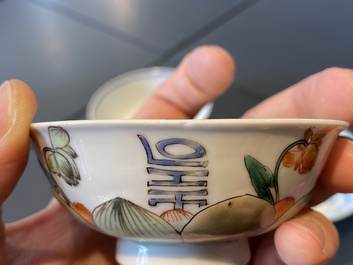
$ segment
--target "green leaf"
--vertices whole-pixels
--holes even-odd
[[[117,197],[100,205],[93,210],[93,218],[95,223],[100,229],[109,234],[118,237],[140,239],[138,240],[147,239],[157,239],[172,240],[180,242],[181,240],[181,236],[169,223],[159,216],[129,201],[119,197]]]
[[[48,128],[49,134],[49,135],[52,145],[53,148],[63,148],[69,144],[70,140],[70,138],[68,134],[63,128],[55,126],[51,126]]]
[[[55,160],[57,164],[58,172],[57,174],[61,177],[63,177],[66,182],[70,185],[76,186],[79,184],[80,178],[80,174],[76,164],[73,158],[62,149],[55,149],[54,156],[55,156]]]
[[[78,157],[76,153],[73,149],[74,148],[72,148],[68,145],[63,148],[61,149],[63,150],[69,155],[73,158],[77,158]]]
[[[257,160],[254,158],[248,155],[246,155],[244,159],[245,165],[248,172],[249,173],[252,184],[256,192],[259,197],[268,201],[273,204],[275,202],[274,201],[270,188],[273,188],[275,185],[275,178],[273,174],[269,168],[265,166]]]

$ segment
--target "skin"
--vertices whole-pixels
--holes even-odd
[[[17,222],[0,226],[0,260],[4,265],[23,264],[35,265],[48,264],[52,265],[81,264],[99,264],[103,265],[114,264],[115,239],[101,234],[86,227],[75,221],[54,199],[46,208],[35,214]],[[221,95],[234,79],[235,65],[229,54],[219,47],[207,46],[196,49],[187,55],[171,78],[161,85],[135,118],[191,118],[201,106]],[[345,120],[353,125],[353,111],[350,100],[353,96],[353,71],[348,69],[330,68],[309,77],[287,89],[269,98],[244,114],[245,118],[293,117],[302,118],[332,118]],[[295,218],[281,225],[275,232],[251,239],[252,257],[251,264],[275,264],[308,265],[323,264],[333,257],[339,246],[338,234],[334,225],[323,216],[306,208]],[[30,88],[23,81],[11,80],[4,84],[0,90],[0,203],[1,205],[11,193],[26,166],[29,148],[29,126],[36,110],[36,99]],[[353,162],[353,141],[338,139],[317,186],[314,199],[316,204],[335,192],[353,192],[353,175],[350,171],[350,166]]]

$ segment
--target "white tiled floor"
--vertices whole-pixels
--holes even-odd
[[[133,69],[157,64],[173,66],[193,47],[202,44],[218,44],[230,51],[237,61],[237,79],[229,91],[216,102],[212,118],[223,118],[238,117],[247,109],[266,97],[298,81],[309,74],[330,66],[353,67],[352,1],[308,0],[287,1],[277,0],[244,0],[226,1],[196,0],[192,2],[185,0],[152,0],[148,1],[128,0],[81,1],[77,0],[2,0],[0,6],[0,83],[9,78],[18,78],[27,82],[34,90],[38,98],[39,106],[36,121],[83,118],[85,105],[95,89],[113,77]],[[42,208],[51,196],[46,180],[37,163],[35,156],[31,153],[29,165],[16,190],[4,206],[3,215],[6,222],[16,220]],[[341,252],[332,264],[353,264],[349,249],[353,241],[353,230],[350,217],[337,225],[342,236]]]

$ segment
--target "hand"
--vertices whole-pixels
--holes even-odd
[[[330,68],[313,75],[266,100],[244,114],[243,118],[270,118],[274,117],[305,118],[322,118],[346,120],[352,127],[353,121],[353,110],[351,100],[353,96],[353,70],[348,69]],[[263,236],[261,242],[254,238],[256,242],[253,257],[253,264],[284,264],[305,264],[322,264],[332,258],[336,252],[339,244],[338,235],[334,225],[318,213],[306,209],[297,217],[281,225],[274,233]],[[316,186],[312,203],[317,204],[337,192],[353,192],[353,175],[350,170],[353,162],[353,141],[339,138],[336,143]]]
[[[79,224],[54,201],[45,209],[31,217],[10,225],[0,231],[0,260],[7,258],[9,264],[55,264],[114,264],[115,239],[102,235]],[[231,82],[233,78],[234,66],[230,56],[221,49],[214,47],[202,47],[193,52],[185,59],[173,76],[160,87],[136,118],[191,118],[202,105],[220,95]],[[350,70],[332,69],[315,75],[269,99],[243,116],[248,118],[263,117],[302,117],[333,118],[344,119],[352,124],[353,116],[348,100],[353,94],[352,84],[353,74]],[[273,233],[254,238],[252,244],[252,264],[294,264],[321,264],[331,258],[337,250],[338,244],[337,232],[332,224],[322,216],[309,210],[304,210],[299,216],[283,224]],[[28,117],[14,120],[11,131],[0,129],[0,175],[7,177],[0,180],[0,204],[8,196],[20,175],[25,163],[26,158],[17,158],[14,153],[28,153],[28,127],[35,110],[34,96],[26,85],[17,81],[10,81],[15,99],[12,104],[16,117]],[[353,159],[350,155],[353,151],[353,143],[344,139],[338,139],[328,163],[320,179],[318,194],[329,192],[353,192],[352,179],[349,179],[348,168]],[[0,115],[0,126],[12,122]],[[3,106],[4,96],[1,88],[0,93],[0,106]],[[329,96],[332,89],[336,89],[334,95]],[[321,99],[327,101],[321,105]],[[340,111],[337,106],[346,111]]]
[[[23,265],[21,264],[36,265],[46,264],[65,265],[73,264],[78,265],[97,264],[102,265],[115,264],[115,249],[116,239],[97,232],[79,223],[64,209],[54,200],[45,209],[31,216],[12,224],[5,225],[1,223],[0,228],[0,265]],[[224,91],[232,81],[234,69],[233,62],[225,52],[217,48],[202,48],[186,57],[179,68],[167,82],[163,84],[136,118],[192,118],[201,106],[212,100]],[[3,84],[0,90],[0,205],[5,201],[12,191],[24,169],[27,159],[29,148],[29,125],[35,113],[36,103],[35,96],[27,85],[20,81],[12,80]],[[213,74],[215,68],[219,73]],[[167,94],[163,88],[169,89]]]
[[[307,78],[299,83],[271,97],[245,113],[242,118],[319,118],[344,120],[353,125],[353,111],[351,99],[353,98],[353,70],[348,69],[330,68]],[[282,264],[297,265],[311,265],[322,264],[333,258],[337,251],[339,244],[338,234],[334,225],[322,215],[313,211],[308,208],[303,210],[297,217],[283,224],[275,231],[259,237],[255,237],[251,240],[252,256],[251,265],[264,264],[278,265]],[[337,192],[353,192],[353,175],[350,170],[353,162],[353,141],[341,138],[336,143],[320,177],[311,204],[316,205]],[[138,115],[143,118],[144,114],[158,119],[163,108],[159,109],[151,106],[162,106],[161,102],[173,110],[174,115],[169,117],[179,118],[192,117],[184,115],[191,112],[187,109],[193,106],[192,101],[186,101],[190,97],[187,85],[183,84],[184,80],[178,79],[182,76],[176,76],[161,87],[143,110]],[[210,96],[202,101],[198,108],[221,92],[224,88],[205,80],[197,86],[202,93],[214,89],[212,94],[208,92]],[[224,85],[228,85],[232,78],[228,74],[224,77]],[[217,76],[215,71],[221,73],[228,69],[215,67],[213,75]],[[226,57],[222,57],[225,62],[216,64],[226,65],[232,69]],[[199,76],[200,80],[207,75],[201,69]],[[169,91],[174,86],[173,93],[168,95]],[[191,113],[195,113],[196,109],[192,108]],[[184,85],[184,95],[181,94]]]

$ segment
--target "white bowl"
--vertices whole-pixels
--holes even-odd
[[[120,238],[116,257],[122,265],[149,264],[179,264],[182,257],[185,264],[244,264],[250,255],[246,245],[246,238],[270,231],[299,212],[309,199],[312,190],[339,133],[349,125],[345,122],[328,120],[273,119],[255,120],[192,120],[130,120],[108,121],[73,121],[38,123],[31,124],[31,135],[38,158],[50,181],[53,193],[64,206],[84,223],[102,232]],[[137,263],[140,258],[149,258],[147,263]],[[221,251],[230,248],[235,249],[227,254]]]
[[[110,80],[101,86],[91,97],[86,108],[86,119],[93,120],[106,120],[129,119],[139,110],[150,95],[161,83],[173,73],[174,68],[166,67],[152,67],[148,68],[144,68],[131,71],[118,76]],[[197,114],[193,119],[208,119],[213,109],[213,102],[212,102],[205,105]]]

